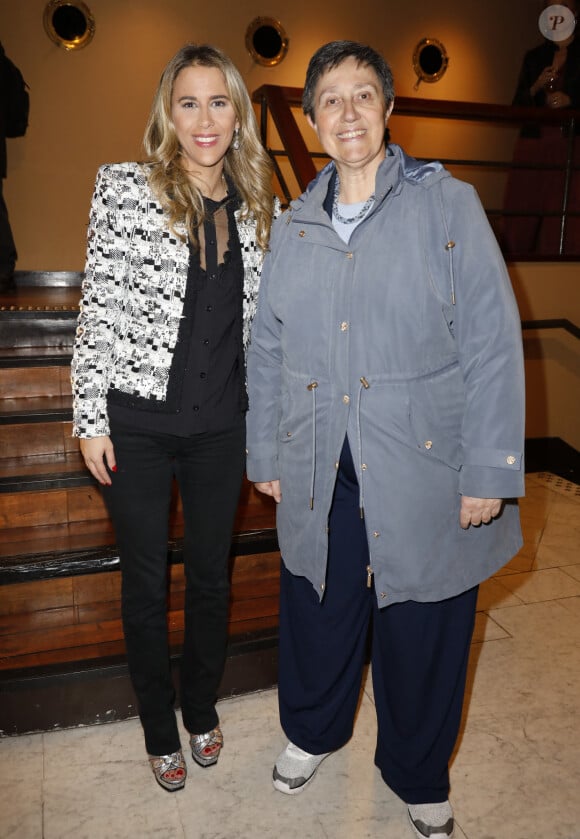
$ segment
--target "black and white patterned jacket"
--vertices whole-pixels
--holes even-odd
[[[86,266],[72,365],[73,411],[73,435],[87,438],[109,434],[107,395],[109,389],[162,404],[166,397],[170,370],[184,302],[189,260],[188,243],[167,229],[165,213],[149,187],[146,165],[130,162],[102,166],[98,171],[90,212]],[[236,218],[244,269],[243,298],[243,344],[247,347],[252,319],[255,313],[263,255],[256,241],[256,225],[253,219],[241,219],[237,210]]]

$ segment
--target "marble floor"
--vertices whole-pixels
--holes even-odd
[[[365,683],[354,735],[349,744],[322,764],[315,782],[302,794],[293,798],[274,791],[270,781],[272,760],[286,743],[278,722],[276,690],[220,701],[219,710],[227,742],[218,766],[203,771],[188,760],[190,772],[186,789],[170,796],[155,784],[144,756],[139,724],[135,720],[0,740],[0,838],[5,839],[145,839],[384,839],[411,839],[403,805],[382,782],[372,760],[375,732],[372,680],[370,673]],[[462,733],[452,767],[452,800],[456,816],[456,839],[580,839],[580,720],[580,487],[548,473],[529,475],[522,510],[525,546],[515,559],[481,589]]]

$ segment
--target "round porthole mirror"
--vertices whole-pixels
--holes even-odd
[[[287,54],[289,42],[284,29],[280,23],[273,18],[257,17],[249,25],[246,32],[246,46],[251,56],[259,65],[272,67],[280,63]]]
[[[415,87],[417,89],[421,81],[429,83],[433,83],[439,80],[444,74],[448,66],[449,60],[446,50],[443,44],[435,39],[429,38],[425,38],[417,44],[413,56],[413,66],[418,78]]]
[[[95,24],[93,16],[87,5],[79,0],[50,0],[45,7],[43,19],[45,31],[53,42],[66,50],[80,49],[88,45],[94,36]]]

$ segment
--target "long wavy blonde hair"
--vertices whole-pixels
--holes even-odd
[[[180,147],[171,115],[171,107],[174,82],[181,70],[195,65],[216,68],[221,71],[239,126],[239,149],[229,148],[224,159],[224,171],[234,182],[242,201],[242,217],[255,216],[257,241],[262,250],[267,248],[273,212],[272,164],[260,140],[257,123],[249,95],[240,73],[230,59],[218,49],[210,45],[187,44],[169,61],[162,74],[153,102],[144,135],[143,144],[147,156],[145,162],[150,165],[149,184],[168,216],[169,226],[176,233],[176,224],[184,224],[192,241],[197,244],[197,231],[204,218],[203,194],[188,178],[182,164]]]

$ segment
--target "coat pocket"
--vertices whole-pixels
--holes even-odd
[[[458,364],[453,366],[431,376],[411,383],[410,390],[410,422],[415,444],[421,453],[426,457],[440,461],[456,470],[460,469],[463,461],[462,426],[465,404],[465,394],[462,374]]]

